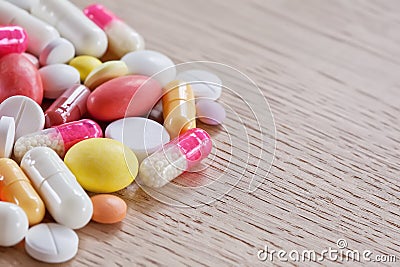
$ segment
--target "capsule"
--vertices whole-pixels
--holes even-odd
[[[210,154],[212,147],[212,140],[207,132],[199,128],[195,128],[187,131],[162,147],[162,148],[145,159],[142,162],[139,169],[138,182],[150,187],[162,187],[187,170],[197,165]]]
[[[174,138],[192,128],[196,128],[196,123],[195,119],[196,113],[195,102],[193,92],[190,85],[185,83],[181,81],[176,80],[169,83],[165,88],[165,92],[162,98],[163,113],[164,119],[164,126],[167,130],[171,137]]]
[[[45,214],[45,207],[43,202],[40,197],[34,189],[31,184],[29,180],[16,162],[11,159],[5,158],[0,158],[0,177],[3,177],[0,180],[0,199],[3,201],[14,203],[19,206],[24,210],[28,217],[29,225],[33,225],[41,222]]]
[[[74,85],[65,91],[61,96],[56,99],[53,103],[45,112],[45,127],[48,128],[69,122],[76,121],[80,119],[86,111],[86,103],[91,91],[87,87],[83,85]]]
[[[27,50],[39,58],[42,65],[58,63],[64,63],[72,59],[75,53],[75,49],[71,42],[63,38],[60,38],[60,33],[52,26],[33,16],[24,10],[14,5],[4,1],[0,1],[0,24],[7,25],[18,25],[24,28],[29,37],[29,41],[27,44]],[[19,2],[13,4],[23,4],[25,1],[18,1]]]
[[[22,53],[26,51],[28,43],[28,37],[26,31],[22,28],[18,26],[2,26],[4,27],[0,27],[0,57],[10,53]]]
[[[71,146],[80,141],[91,138],[103,137],[101,127],[94,121],[87,119],[67,123],[40,131],[20,137],[16,142],[14,146],[14,156],[19,162],[26,152],[35,147],[48,147],[54,150],[60,157],[64,157],[65,154]]]
[[[57,28],[61,35],[72,42],[78,55],[88,55],[96,57],[100,57],[103,55],[107,48],[108,43],[106,34],[93,22],[83,14],[83,12],[76,6],[68,0],[42,0],[38,1],[33,1],[29,6],[31,14]]]
[[[108,38],[108,53],[115,55],[116,59],[119,59],[129,52],[131,52],[144,49],[145,45],[143,37],[114,14],[103,6],[99,4],[94,4],[85,8],[84,11],[87,17],[91,19],[94,23],[104,30]]]
[[[29,11],[33,4],[34,3],[41,0],[4,0],[16,6],[27,11]]]
[[[55,151],[47,147],[36,147],[27,152],[23,158],[21,163],[21,167],[31,180],[33,185],[45,203],[47,209],[55,221],[73,229],[78,229],[84,227],[91,219],[93,212],[93,206],[91,201],[87,194],[79,184],[75,177],[56,153]]]

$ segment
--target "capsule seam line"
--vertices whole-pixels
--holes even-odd
[[[50,176],[44,179],[43,180],[39,185],[38,187],[39,189],[40,190],[44,182],[45,182],[49,179],[56,175],[56,174],[63,173],[63,171],[57,171],[57,172]]]

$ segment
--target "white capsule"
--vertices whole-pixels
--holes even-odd
[[[90,220],[93,213],[93,208],[92,203],[87,194],[79,184],[75,177],[56,153],[56,152],[47,147],[37,147],[28,151],[23,158],[21,163],[21,167],[30,179],[34,187],[45,203],[47,209],[55,221],[68,227],[74,229],[83,228]]]
[[[106,34],[93,22],[85,16],[83,12],[71,2],[66,0],[42,0],[37,2],[32,3],[30,9],[31,14],[39,18],[53,26],[56,27],[62,36],[72,42],[78,55],[88,55],[96,57],[101,57],[106,51],[108,43]]]
[[[29,11],[33,5],[40,1],[41,0],[5,0],[8,2],[12,3],[12,4],[17,6],[25,10]]]
[[[70,42],[60,37],[59,32],[54,27],[31,15],[24,10],[4,1],[0,1],[0,24],[7,25],[11,24],[18,25],[24,28],[28,34],[29,38],[28,47],[28,51],[38,57],[40,57],[40,63],[43,65],[58,63],[64,63],[72,59],[75,53],[75,48]],[[21,6],[25,8],[29,8],[33,5],[38,3],[35,2],[22,5],[23,1],[15,1]]]

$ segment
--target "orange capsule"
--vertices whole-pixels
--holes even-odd
[[[127,206],[124,200],[116,196],[109,194],[99,194],[92,197],[91,198],[93,205],[93,213],[92,220],[99,223],[108,224],[116,223],[122,221],[126,216],[127,210]]]
[[[0,158],[0,200],[17,204],[19,206],[24,210],[27,215],[29,221],[29,225],[33,225],[41,222],[45,214],[45,207],[43,202],[37,193],[32,186],[29,180],[25,174],[16,162],[8,158]]]
[[[192,128],[196,128],[196,122],[195,120],[196,112],[194,96],[191,86],[182,81],[176,80],[169,83],[164,89],[164,94],[162,100],[163,106],[164,126],[167,130],[170,135],[171,139],[172,139]]]

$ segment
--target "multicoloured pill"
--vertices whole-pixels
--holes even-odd
[[[87,139],[101,137],[103,136],[101,128],[96,122],[88,119],[81,120],[63,124],[58,126],[20,137],[16,142],[14,148],[14,155],[17,160],[20,161],[27,151],[35,147],[48,147],[54,150],[60,157],[64,157],[64,156],[68,149],[78,142]]]
[[[184,172],[199,164],[204,159],[209,155],[212,149],[212,141],[210,135],[204,130],[199,128],[195,128],[187,131],[162,147],[162,148],[142,161],[137,179],[139,183],[151,187],[162,187]]]
[[[164,94],[162,98],[162,102],[164,119],[164,126],[167,130],[171,138],[174,138],[192,128],[196,128],[196,119],[195,121],[196,111],[194,95],[192,89],[190,85],[184,82],[176,80],[169,83],[164,89]]]

